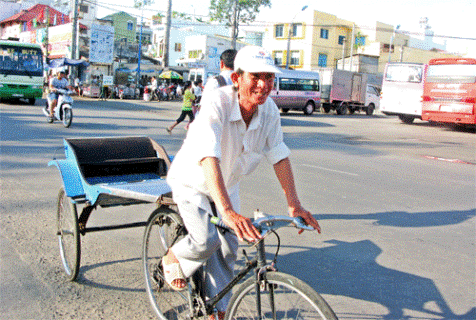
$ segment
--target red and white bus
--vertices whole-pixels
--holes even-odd
[[[466,58],[443,58],[430,60],[426,74],[426,80],[424,86],[422,114],[422,120],[469,125],[476,125],[476,59]]]
[[[381,94],[380,107],[380,111],[385,114],[390,116],[395,115],[399,117],[404,123],[411,124],[416,119],[421,119],[424,77],[426,65],[421,63],[411,63],[395,62],[387,64],[384,73]]]

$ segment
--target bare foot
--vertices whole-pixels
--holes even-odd
[[[179,263],[179,261],[171,250],[168,250],[167,254],[164,256],[163,261],[164,264],[167,265],[174,263]],[[177,279],[171,282],[172,286],[182,289],[183,287],[184,289],[186,285],[186,281],[183,279]]]
[[[224,318],[225,312],[221,311],[218,311],[218,320],[223,320]],[[208,320],[216,320],[215,315],[210,315],[208,318]]]

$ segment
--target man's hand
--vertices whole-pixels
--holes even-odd
[[[226,212],[222,214],[222,218],[223,222],[235,232],[240,241],[246,240],[249,242],[256,242],[262,238],[259,232],[252,224],[251,220],[239,214],[232,210],[226,210]]]
[[[313,227],[314,229],[318,231],[318,233],[321,233],[321,229],[318,222],[317,221],[311,214],[311,213],[300,206],[301,207],[295,208],[289,208],[289,212],[291,217],[299,217],[303,218],[306,224]],[[300,234],[305,230],[301,229],[298,234]]]

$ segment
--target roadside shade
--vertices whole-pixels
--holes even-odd
[[[178,73],[174,71],[170,70],[164,72],[159,75],[159,78],[164,79],[183,79],[183,77]]]

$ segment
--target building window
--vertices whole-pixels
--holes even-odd
[[[338,39],[338,44],[340,45],[344,45],[345,40],[345,36],[339,36]]]
[[[283,38],[284,36],[284,24],[278,24],[280,25],[275,25],[275,38]]]
[[[355,45],[360,46],[365,46],[366,41],[365,36],[359,36],[361,37],[356,37],[355,40]]]
[[[302,33],[303,27],[302,23],[298,23],[296,24],[292,24],[291,31],[292,29],[292,33],[291,36],[294,37],[302,37]]]
[[[329,37],[329,30],[327,29],[321,29],[320,36],[320,38],[324,39],[328,39]]]
[[[388,44],[383,44],[382,48],[382,52],[388,53],[390,50],[389,51],[390,45]],[[392,44],[391,48],[391,52],[394,52],[394,45]]]
[[[175,43],[175,52],[181,52],[181,43]]]
[[[132,31],[133,29],[133,22],[132,21],[128,21],[127,24],[127,30]]]
[[[80,5],[79,11],[83,13],[88,13],[89,6],[85,5]]]
[[[319,54],[318,62],[318,66],[321,67],[327,67],[327,55],[325,54]]]
[[[291,51],[290,60],[290,65],[295,66],[299,66],[300,64],[300,52],[298,51]]]
[[[246,39],[245,42],[249,43],[249,44],[258,46],[262,46],[264,33],[259,32],[247,32],[245,38]]]
[[[189,51],[188,57],[191,59],[196,59],[200,58],[202,54],[202,50],[193,50]]]
[[[283,51],[275,51],[273,52],[275,65],[280,66],[284,65],[283,64]]]

